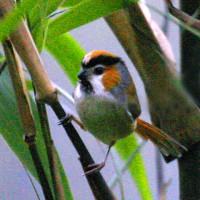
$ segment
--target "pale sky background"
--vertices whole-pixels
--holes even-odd
[[[103,49],[118,55],[124,59],[131,72],[136,85],[142,108],[142,113],[141,118],[145,120],[149,121],[148,108],[143,86],[143,85],[135,69],[109,28],[103,19],[100,19],[71,31],[71,35],[75,37],[76,39],[87,52],[96,49]],[[11,151],[5,142],[0,137],[0,158],[0,200],[36,200],[37,198],[22,165]],[[78,160],[78,156],[63,129],[55,124],[57,119],[51,110],[49,108],[48,110],[51,127],[52,136],[70,182],[73,195],[75,200],[93,200],[93,197],[86,180],[85,177],[81,176],[82,170]],[[142,154],[144,159],[145,164],[154,199],[157,200],[157,193],[155,159],[155,148],[149,141],[142,150]],[[73,92],[73,88],[69,84],[65,77],[58,67],[58,65],[47,53],[43,52],[42,57],[45,66],[52,81],[71,93]],[[178,200],[178,186],[177,163],[175,161],[169,164],[164,163],[165,181],[172,180],[167,191],[167,200]],[[104,155],[95,139],[89,133],[80,131],[81,136],[96,162],[103,161]],[[130,200],[140,200],[139,194],[129,175],[126,173],[124,177],[125,199]],[[177,26],[170,23],[169,39],[173,49],[177,63],[179,63],[179,56],[177,52],[179,51],[179,45],[178,30]],[[102,171],[104,178],[108,181],[112,178],[114,171],[110,157],[105,167]],[[152,4],[160,9],[164,8],[163,0],[148,0],[147,2]],[[153,12],[152,11],[152,16],[160,26],[163,21],[161,16]],[[43,199],[40,187],[37,187],[42,200]],[[118,187],[115,191],[120,200],[120,197]],[[63,99],[63,105],[68,105],[67,101]],[[108,149],[103,145],[104,149]]]

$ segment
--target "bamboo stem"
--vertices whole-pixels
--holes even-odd
[[[158,127],[178,141],[188,149],[193,145],[200,141],[200,113],[198,109],[185,92],[181,84],[176,71],[170,46],[166,38],[162,33],[158,26],[156,26],[154,21],[150,18],[148,14],[144,14],[144,9],[139,5],[134,6],[130,4],[124,9],[106,17],[106,20],[137,69],[143,81],[149,102],[149,105],[152,122]],[[168,157],[168,161],[173,160],[173,157]]]
[[[27,88],[25,82],[25,78],[23,74],[23,70],[18,57],[12,45],[8,39],[7,41],[3,43],[3,45],[8,65],[13,85],[15,91],[15,95],[17,100],[18,105],[18,109],[20,114],[21,119],[24,132],[24,134],[28,137],[34,137],[36,134],[35,124],[33,119],[32,112],[28,95]]]
[[[32,157],[34,164],[35,165],[39,180],[41,184],[44,195],[46,200],[54,200],[51,190],[50,186],[49,185],[48,180],[45,173],[40,157],[38,153],[37,148],[35,142],[36,141],[32,141],[28,140],[31,138],[28,138],[24,140],[26,141]]]
[[[190,94],[193,98],[198,106],[200,107],[200,94],[199,90],[200,86],[200,65],[199,61],[200,57],[200,40],[197,36],[186,30],[181,30],[181,61],[182,79],[185,87]],[[195,200],[200,199],[200,169],[198,163],[200,159],[200,142],[192,147],[190,151],[186,156],[178,160],[180,175],[180,200]],[[181,0],[181,10],[182,10],[192,16],[199,7],[199,1],[193,0],[188,1],[186,0]],[[187,25],[191,21],[186,21]],[[196,19],[199,20],[200,16]],[[187,116],[190,117],[192,116]]]
[[[61,175],[59,169],[57,156],[55,151],[55,147],[52,139],[51,138],[49,124],[46,111],[45,105],[40,103],[37,103],[37,106],[40,119],[43,136],[45,144],[47,151],[50,169],[53,184],[56,198],[58,200],[65,200],[65,192],[62,183],[61,179]]]
[[[19,61],[19,59],[12,45],[8,39],[3,45],[10,72],[17,101],[20,115],[23,129],[25,136],[25,141],[27,144],[35,166],[38,176],[40,182],[43,190],[44,195],[47,200],[53,200],[53,198],[49,184],[40,158],[37,149],[35,142],[36,130],[34,121],[30,105],[29,100],[27,89],[25,83],[25,79],[23,75],[23,71]]]

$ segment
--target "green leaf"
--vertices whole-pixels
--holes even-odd
[[[57,9],[62,2],[62,0],[47,0],[39,3],[28,13],[27,18],[28,23],[30,31],[31,31],[32,35],[33,38],[39,52],[42,52],[45,40],[46,32],[47,32],[49,19],[46,17],[50,14]]]
[[[0,119],[1,117],[0,126],[0,132],[12,150],[16,155],[25,167],[31,172],[34,177],[38,180],[37,173],[34,166],[29,150],[26,144],[23,139],[23,132],[20,118],[14,92],[12,86],[12,82],[11,82],[9,73],[7,68],[1,73],[0,84]],[[42,135],[39,123],[39,118],[37,112],[36,106],[33,100],[31,99],[34,117],[36,124],[37,134],[37,138],[36,143],[40,157],[49,181],[51,186],[53,185],[52,182],[50,172],[45,144]],[[62,182],[65,190],[66,199],[73,199],[66,176],[58,156],[59,167],[62,178]]]
[[[58,62],[73,84],[75,84],[77,81],[77,75],[80,70],[81,62],[85,53],[84,51],[76,41],[68,34],[65,34],[60,36],[55,38],[56,39],[49,41],[51,40],[46,41],[46,48]]]
[[[40,11],[41,7],[40,9],[40,4],[36,4],[38,5],[34,5],[36,6],[31,10],[30,11],[27,15],[28,26],[29,26],[30,31],[37,25],[38,21],[40,18]]]
[[[0,20],[0,41],[4,40],[7,36],[8,37],[11,32],[16,29],[20,22],[22,18],[25,14],[30,13],[30,14],[29,18],[31,27],[34,25],[36,25],[39,20],[44,19],[44,18],[55,10],[61,5],[62,1],[63,0],[25,0],[27,1],[22,1],[16,6],[14,8],[1,22]],[[33,12],[32,10],[33,8]],[[41,15],[42,13],[42,17]]]
[[[61,5],[62,5],[63,0],[48,0],[48,6],[47,15],[51,14],[52,13],[56,10],[57,10],[57,8]]]
[[[26,79],[26,85],[29,92],[33,92],[34,91],[32,81],[30,79]]]
[[[105,16],[114,12],[123,7],[123,0],[85,0],[78,4],[72,8],[67,12],[63,14],[54,20],[50,22],[49,26],[49,30],[47,36],[47,40],[51,40],[57,36],[61,35],[71,30],[80,26],[88,23],[101,17]]]
[[[144,165],[141,154],[137,154],[129,166],[129,172],[133,178],[137,186],[140,193],[142,199],[145,200],[153,200],[149,184],[146,173]],[[126,161],[133,152],[137,147],[137,141],[134,135],[133,134],[128,137],[118,141],[114,146],[119,154],[123,161]]]
[[[0,65],[4,62],[5,58],[1,53],[0,51]]]
[[[44,20],[39,20],[37,24],[34,28],[31,33],[33,38],[38,50],[41,53],[42,52],[45,40],[46,33],[48,26],[48,19],[42,19]]]
[[[68,7],[66,8],[72,7],[85,0],[65,0],[61,7]]]
[[[46,18],[48,5],[48,1],[46,0],[44,1],[39,3],[27,14],[27,18],[29,29],[31,33],[35,43],[39,52],[42,52],[45,38],[48,25],[48,23],[49,19]]]
[[[23,16],[27,13],[33,8],[35,7],[35,5],[41,1],[43,0],[34,0],[36,1],[31,0],[27,0],[25,1],[21,1],[23,2],[19,3],[17,7],[15,6],[13,10],[1,21],[0,22],[0,41],[4,40],[7,36],[8,37],[11,32],[16,29],[16,28],[19,24]]]

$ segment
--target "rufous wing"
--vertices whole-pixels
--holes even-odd
[[[148,140],[148,139],[152,141],[160,150],[165,156],[167,156],[171,155],[175,157],[181,157],[183,153],[187,151],[187,149],[177,141],[167,134],[158,128],[148,123],[141,119],[137,119],[137,126],[135,130],[135,134],[136,133],[144,139]]]

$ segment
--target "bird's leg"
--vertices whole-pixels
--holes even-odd
[[[103,162],[99,163],[95,163],[88,166],[87,167],[87,172],[83,175],[88,175],[98,171],[102,169],[105,165],[109,154],[111,147],[116,143],[114,142],[113,142],[109,145],[108,150],[105,157]]]
[[[81,129],[86,130],[86,129],[80,121],[75,117],[71,114],[67,114],[67,115],[60,120],[59,119],[58,125],[63,125],[71,122],[72,121],[73,121],[80,126]]]

